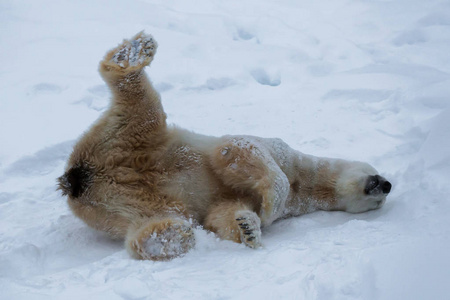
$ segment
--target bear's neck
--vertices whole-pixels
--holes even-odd
[[[336,193],[336,182],[340,172],[339,168],[336,163],[338,160],[307,155],[299,152],[294,159],[292,174],[289,180],[291,183],[291,190],[286,207],[286,213],[290,215],[299,215],[309,213],[318,210],[325,210],[329,211],[341,209],[339,203]]]

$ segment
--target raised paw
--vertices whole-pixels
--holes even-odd
[[[251,248],[257,248],[261,246],[261,232],[260,225],[261,227],[261,222],[259,218],[256,213],[249,211],[237,211],[235,217],[236,215],[236,221],[238,225],[240,233],[240,238],[242,243]]]
[[[124,40],[123,43],[108,53],[105,59],[105,63],[111,67],[116,66],[124,70],[128,69],[131,70],[142,68],[150,64],[156,52],[157,47],[157,43],[151,35],[141,32],[129,40]]]
[[[193,231],[191,227],[187,222],[179,220],[169,220],[154,222],[145,225],[140,228],[127,239],[127,243],[128,249],[134,257],[139,259],[160,260],[169,260],[184,254],[195,245],[195,239]]]

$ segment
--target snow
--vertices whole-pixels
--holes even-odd
[[[450,271],[450,223],[449,212],[450,146],[450,2],[441,0],[420,0],[242,1],[199,0],[194,3],[180,0],[80,1],[69,0],[49,1],[4,0],[0,3],[1,49],[0,78],[0,299],[220,299],[448,299]],[[89,228],[71,214],[64,198],[56,190],[56,178],[62,174],[65,162],[75,141],[107,107],[110,93],[97,72],[98,63],[107,51],[142,30],[153,35],[159,48],[148,74],[161,94],[169,122],[207,135],[242,134],[281,138],[297,150],[314,155],[367,161],[393,183],[393,189],[382,209],[362,214],[335,212],[318,212],[277,222],[262,231],[262,248],[254,250],[231,242],[219,240],[211,233],[196,228],[196,247],[184,256],[168,262],[137,261],[129,257],[123,244]]]

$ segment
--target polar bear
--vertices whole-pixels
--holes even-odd
[[[125,40],[116,48],[108,52],[100,64],[99,71],[112,93],[111,105],[90,130],[83,135],[74,147],[64,174],[58,179],[63,195],[68,195],[68,203],[73,213],[93,228],[104,231],[115,238],[123,238],[128,252],[137,259],[168,260],[184,254],[196,245],[192,226],[201,225],[206,229],[214,232],[221,238],[244,244],[251,248],[261,247],[261,229],[278,219],[305,214],[317,210],[337,210],[358,213],[381,208],[392,185],[367,163],[310,156],[292,149],[280,139],[240,136],[211,137],[198,134],[166,124],[166,116],[158,94],[149,81],[143,69],[153,60],[158,45],[152,36],[141,32],[129,40]]]

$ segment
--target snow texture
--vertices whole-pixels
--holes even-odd
[[[449,299],[450,261],[450,186],[450,2],[443,0],[422,0],[242,1],[199,0],[194,3],[180,0],[80,1],[71,0],[53,1],[5,0],[0,3],[1,86],[0,95],[0,299],[324,299]],[[208,135],[241,134],[281,138],[295,149],[314,155],[367,161],[393,183],[393,189],[382,209],[362,214],[338,212],[318,212],[277,222],[261,231],[262,248],[255,249],[221,240],[200,228],[195,229],[196,246],[184,256],[168,262],[139,261],[129,258],[122,241],[115,241],[87,227],[70,212],[65,198],[55,191],[57,177],[63,173],[65,162],[75,141],[108,106],[110,93],[97,72],[98,63],[108,50],[141,30],[153,35],[160,46],[156,58],[147,72],[161,94],[169,122]]]

